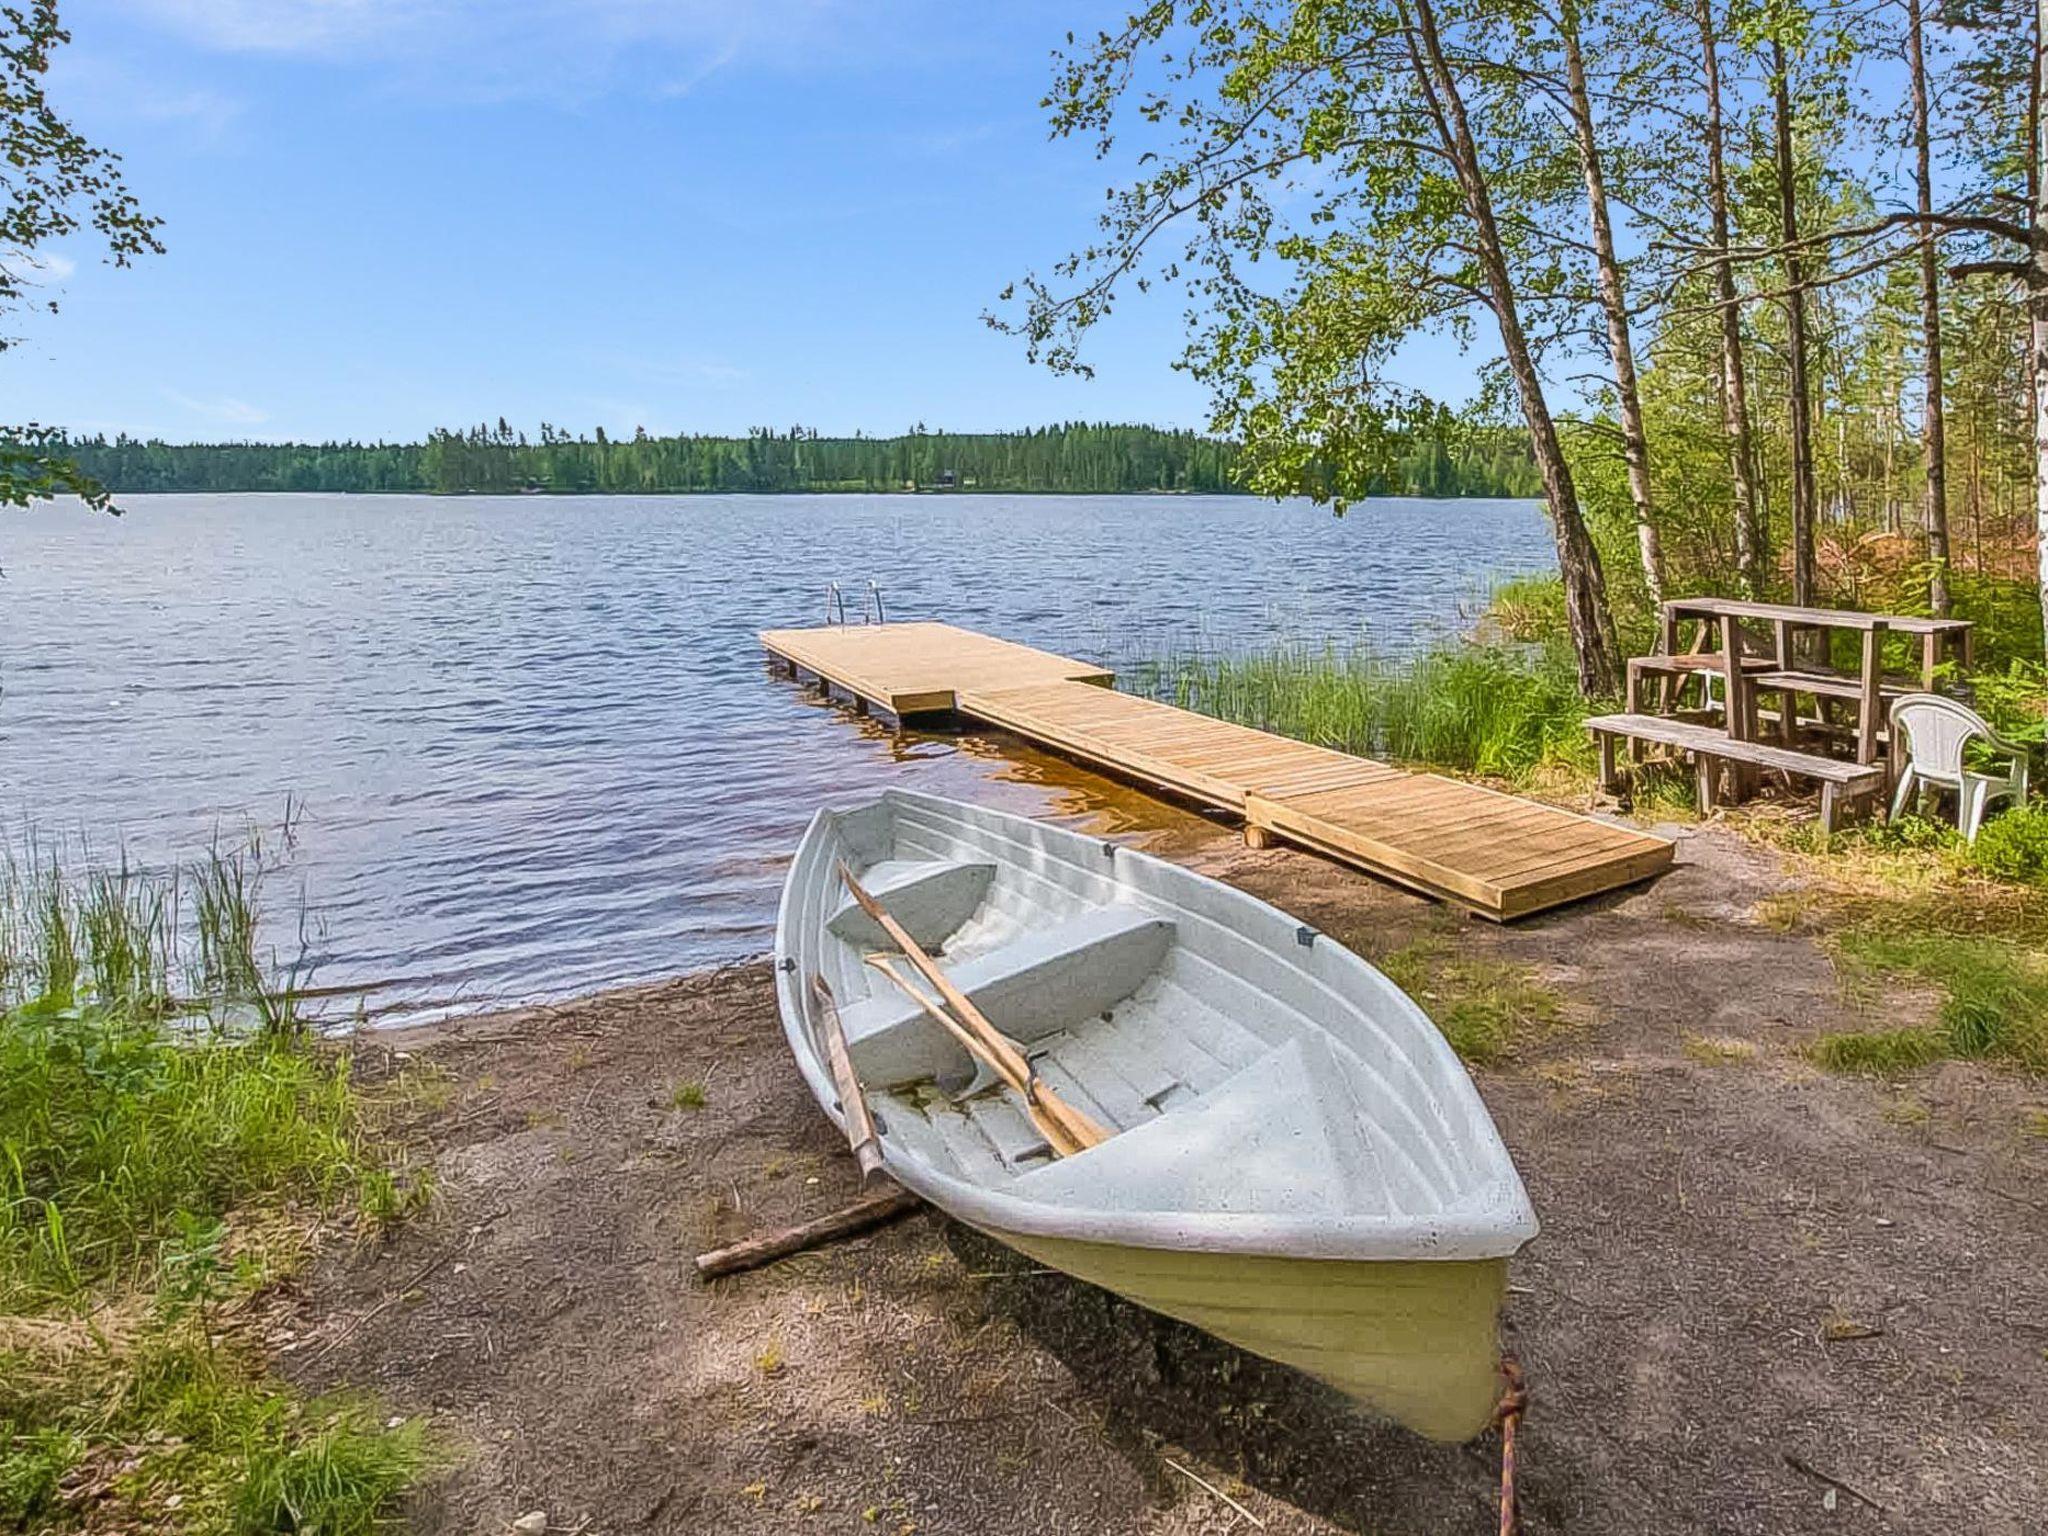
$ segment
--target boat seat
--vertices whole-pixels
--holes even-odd
[[[1385,1208],[1385,1182],[1376,1152],[1326,1043],[1303,1036],[1270,1051],[1189,1106],[1146,1122],[1080,1154],[1032,1169],[1016,1179],[1016,1193],[1077,1209],[1336,1217]]]
[[[1000,1031],[1025,1044],[1112,1008],[1142,985],[1161,964],[1175,935],[1174,921],[1132,906],[1113,904],[1095,907],[948,967],[949,978]],[[841,1019],[852,1061],[863,1082],[889,1086],[929,1078],[965,1081],[975,1074],[970,1054],[899,989],[875,973],[870,996],[842,1009]]]
[[[976,912],[996,874],[994,862],[957,860],[888,860],[873,864],[858,876],[863,887],[923,947],[933,951]],[[826,924],[831,934],[860,949],[887,948],[890,942],[878,925],[843,888],[839,904]]]

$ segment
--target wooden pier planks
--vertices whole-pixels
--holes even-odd
[[[1105,670],[938,622],[765,631],[761,643],[776,658],[900,716],[948,709],[1006,729],[1057,751],[1241,815],[1249,829],[1278,836],[1436,897],[1451,898],[1490,918],[1506,921],[1632,883],[1670,866],[1674,846],[1664,839],[1458,780],[1416,773],[1113,691]]]
[[[937,621],[875,624],[763,631],[759,638],[766,649],[789,664],[899,716],[951,711],[958,691],[977,688],[1000,689],[1060,679],[1108,685],[1112,672]]]

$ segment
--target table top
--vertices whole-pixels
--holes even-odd
[[[1850,630],[1868,630],[1881,626],[1892,632],[1917,635],[1958,633],[1972,628],[1971,621],[1911,615],[1892,615],[1712,597],[1669,599],[1663,606],[1668,615],[1728,616]]]

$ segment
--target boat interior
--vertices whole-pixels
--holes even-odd
[[[825,978],[837,1000],[850,1057],[887,1145],[941,1174],[1023,1197],[1082,1208],[1332,1217],[1425,1217],[1449,1212],[1498,1190],[1497,1139],[1460,1067],[1426,1019],[1382,976],[1268,906],[1098,839],[1005,817],[956,819],[915,796],[894,796],[854,811],[833,813],[813,868],[791,883],[811,908],[794,914],[796,966]],[[865,957],[895,948],[836,876],[839,859],[994,1025],[1020,1046],[1041,1082],[1113,1134],[1107,1142],[1057,1159],[1020,1099]]]

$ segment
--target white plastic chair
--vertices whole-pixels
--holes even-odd
[[[1891,813],[1896,819],[1926,787],[1949,788],[1958,794],[1958,824],[1966,841],[1974,841],[1990,803],[2006,798],[2023,805],[2028,789],[2028,750],[2001,737],[1983,718],[1964,705],[1945,696],[1923,693],[1900,696],[1891,707],[1892,730],[1905,744],[1909,759],[1900,775]],[[2009,759],[2005,775],[1991,775],[1968,770],[1964,764],[1965,747],[1975,738]]]

